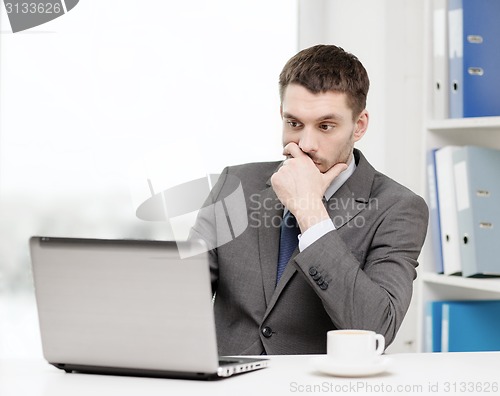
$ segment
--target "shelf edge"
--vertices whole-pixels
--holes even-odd
[[[457,287],[461,288],[478,290],[485,291],[496,292],[500,293],[500,278],[465,278],[458,276],[450,276],[432,273],[421,273],[420,276],[423,282],[432,283]]]
[[[428,130],[435,131],[444,131],[461,130],[474,128],[485,129],[493,129],[497,128],[500,129],[500,116],[493,117],[481,117],[469,118],[455,119],[429,120],[426,126]]]

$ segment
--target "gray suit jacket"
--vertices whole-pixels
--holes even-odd
[[[276,281],[280,228],[283,208],[270,184],[270,176],[280,167],[280,162],[248,164],[226,168],[213,189],[207,205],[217,201],[234,193],[234,183],[229,183],[228,179],[240,181],[245,195],[248,226],[242,234],[221,246],[213,248],[209,253],[213,289],[216,294],[215,313],[219,353],[223,355],[254,354],[313,354],[326,352],[326,332],[333,329],[369,329],[385,335],[387,345],[392,342],[408,308],[412,294],[412,283],[416,276],[417,260],[427,231],[428,209],[423,199],[374,169],[359,151],[355,149],[356,170],[353,174],[328,202],[327,208],[336,228],[301,252],[296,249],[277,286]],[[191,237],[217,236],[217,220],[205,211],[199,216]]]

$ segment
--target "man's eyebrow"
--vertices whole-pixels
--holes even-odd
[[[319,117],[320,118],[316,119],[316,122],[319,122],[327,120],[341,120],[344,118],[343,117],[337,114],[332,113]],[[297,120],[300,118],[296,117],[290,113],[286,112],[283,113],[283,118],[291,119],[295,119]]]
[[[318,118],[316,121],[321,122],[319,121],[332,120],[342,120],[343,118],[343,117],[337,114],[332,113]]]
[[[294,116],[290,113],[286,112],[283,113],[283,118],[293,119],[297,119],[298,118]]]

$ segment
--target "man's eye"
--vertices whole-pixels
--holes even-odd
[[[319,127],[321,130],[326,131],[332,130],[334,127],[334,125],[328,124],[321,124]]]
[[[298,122],[289,120],[288,122],[287,120],[288,125],[293,128],[297,128],[299,125],[299,123]]]

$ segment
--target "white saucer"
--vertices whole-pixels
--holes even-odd
[[[336,376],[349,377],[355,377],[370,376],[384,372],[393,360],[385,356],[380,356],[369,362],[351,363],[347,364],[343,361],[326,356],[320,356],[318,357],[311,358],[311,363],[315,369],[323,373]]]

